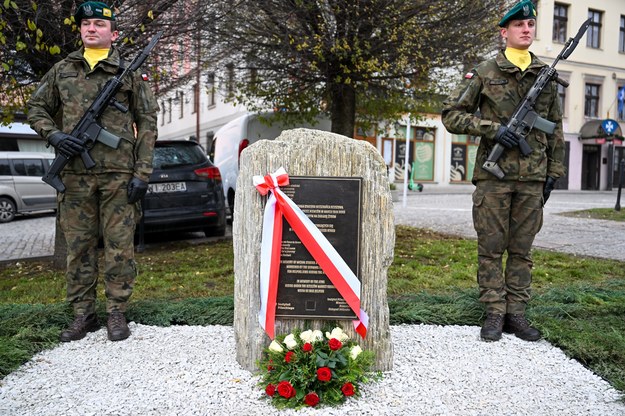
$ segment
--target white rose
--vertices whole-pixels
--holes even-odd
[[[300,334],[300,339],[305,343],[311,343],[314,341],[313,332],[312,330],[308,330],[301,333]]]
[[[318,330],[314,330],[312,334],[313,339],[311,340],[316,341],[323,341],[323,335],[322,331]]]
[[[270,350],[276,352],[282,352],[283,350],[283,349],[277,341],[273,340],[270,344],[268,348]]]
[[[293,334],[288,334],[284,339],[284,343],[287,347],[287,348],[291,350],[295,348],[298,344]]]
[[[354,361],[357,357],[362,351],[361,347],[358,345],[354,345],[350,350],[350,356]]]
[[[326,338],[329,339],[335,338],[342,342],[344,342],[348,340],[349,339],[348,335],[344,333],[342,329],[339,327],[337,327],[333,329],[331,333],[326,332]]]

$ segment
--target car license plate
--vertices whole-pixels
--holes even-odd
[[[186,182],[172,182],[170,183],[161,183],[149,184],[148,188],[149,192],[159,193],[168,192],[182,192],[186,191]]]

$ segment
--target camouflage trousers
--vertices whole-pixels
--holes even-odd
[[[75,314],[87,314],[94,313],[98,279],[98,242],[101,235],[104,246],[104,272],[105,294],[107,301],[107,313],[116,310],[125,311],[127,301],[132,293],[137,272],[134,257],[134,236],[135,226],[140,214],[137,204],[127,204],[127,184],[133,175],[122,173],[106,173],[102,174],[84,175],[69,174],[61,176],[67,190],[59,196],[59,222],[67,243],[67,301],[73,306]]]
[[[533,264],[531,257],[531,249],[535,236],[541,228],[543,223],[542,194],[543,182],[529,182],[485,180],[478,181],[473,196],[473,220],[478,239],[478,269],[477,278],[480,291],[480,301],[484,303],[488,312],[497,313],[524,313],[526,305],[530,299],[531,271]],[[504,272],[502,265],[504,253],[508,253]]]

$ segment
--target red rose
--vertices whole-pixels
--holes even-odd
[[[312,351],[312,344],[310,343],[305,343],[302,347],[302,348],[304,352],[308,352]]]
[[[333,338],[329,340],[328,344],[330,349],[335,351],[340,349],[342,347],[342,343],[337,339],[335,338]]]
[[[319,402],[319,397],[316,393],[312,392],[310,393],[309,393],[305,396],[304,401],[307,405],[312,407],[316,406]]]
[[[292,351],[290,351],[286,353],[285,357],[285,361],[288,363],[290,363],[294,356],[294,352]]]
[[[350,396],[354,395],[355,392],[354,387],[352,383],[348,382],[349,383],[345,383],[341,388],[341,390],[345,396]]]
[[[280,396],[284,397],[284,398],[288,399],[294,396],[295,394],[295,390],[291,384],[287,381],[280,381],[282,382],[278,383],[277,390]]]
[[[323,381],[327,381],[331,380],[332,376],[331,371],[328,367],[322,367],[317,369],[317,376],[318,380]]]
[[[272,397],[274,396],[276,391],[276,387],[272,384],[268,384],[265,389],[265,391],[267,395]]]
[[[270,371],[274,370],[274,368],[271,364],[273,363],[273,359],[272,361],[270,358],[269,363],[267,366],[267,370]]]

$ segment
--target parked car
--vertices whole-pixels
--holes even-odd
[[[197,142],[189,140],[157,140],[154,148],[153,172],[149,179],[149,187],[144,202],[144,222],[145,232],[181,231],[201,230],[207,235],[224,236],[226,228],[226,210],[220,172],[207,157],[204,150]]]
[[[54,158],[54,154],[42,152],[32,152],[4,151],[0,154],[0,223],[11,222],[17,214],[25,214],[39,211],[56,210],[57,206],[55,189],[42,181],[42,177],[48,169]]]
[[[212,159],[222,174],[224,192],[229,209],[229,213],[233,215],[237,179],[239,170],[239,160],[241,152],[247,147],[262,139],[272,140],[278,137],[284,129],[301,128],[308,128],[331,131],[331,121],[326,118],[319,118],[313,124],[303,122],[296,126],[286,126],[278,121],[271,121],[272,113],[248,113],[229,122],[220,128],[215,134],[211,148]],[[261,121],[260,118],[267,120],[272,124]],[[259,172],[258,174],[265,174],[268,172]]]

